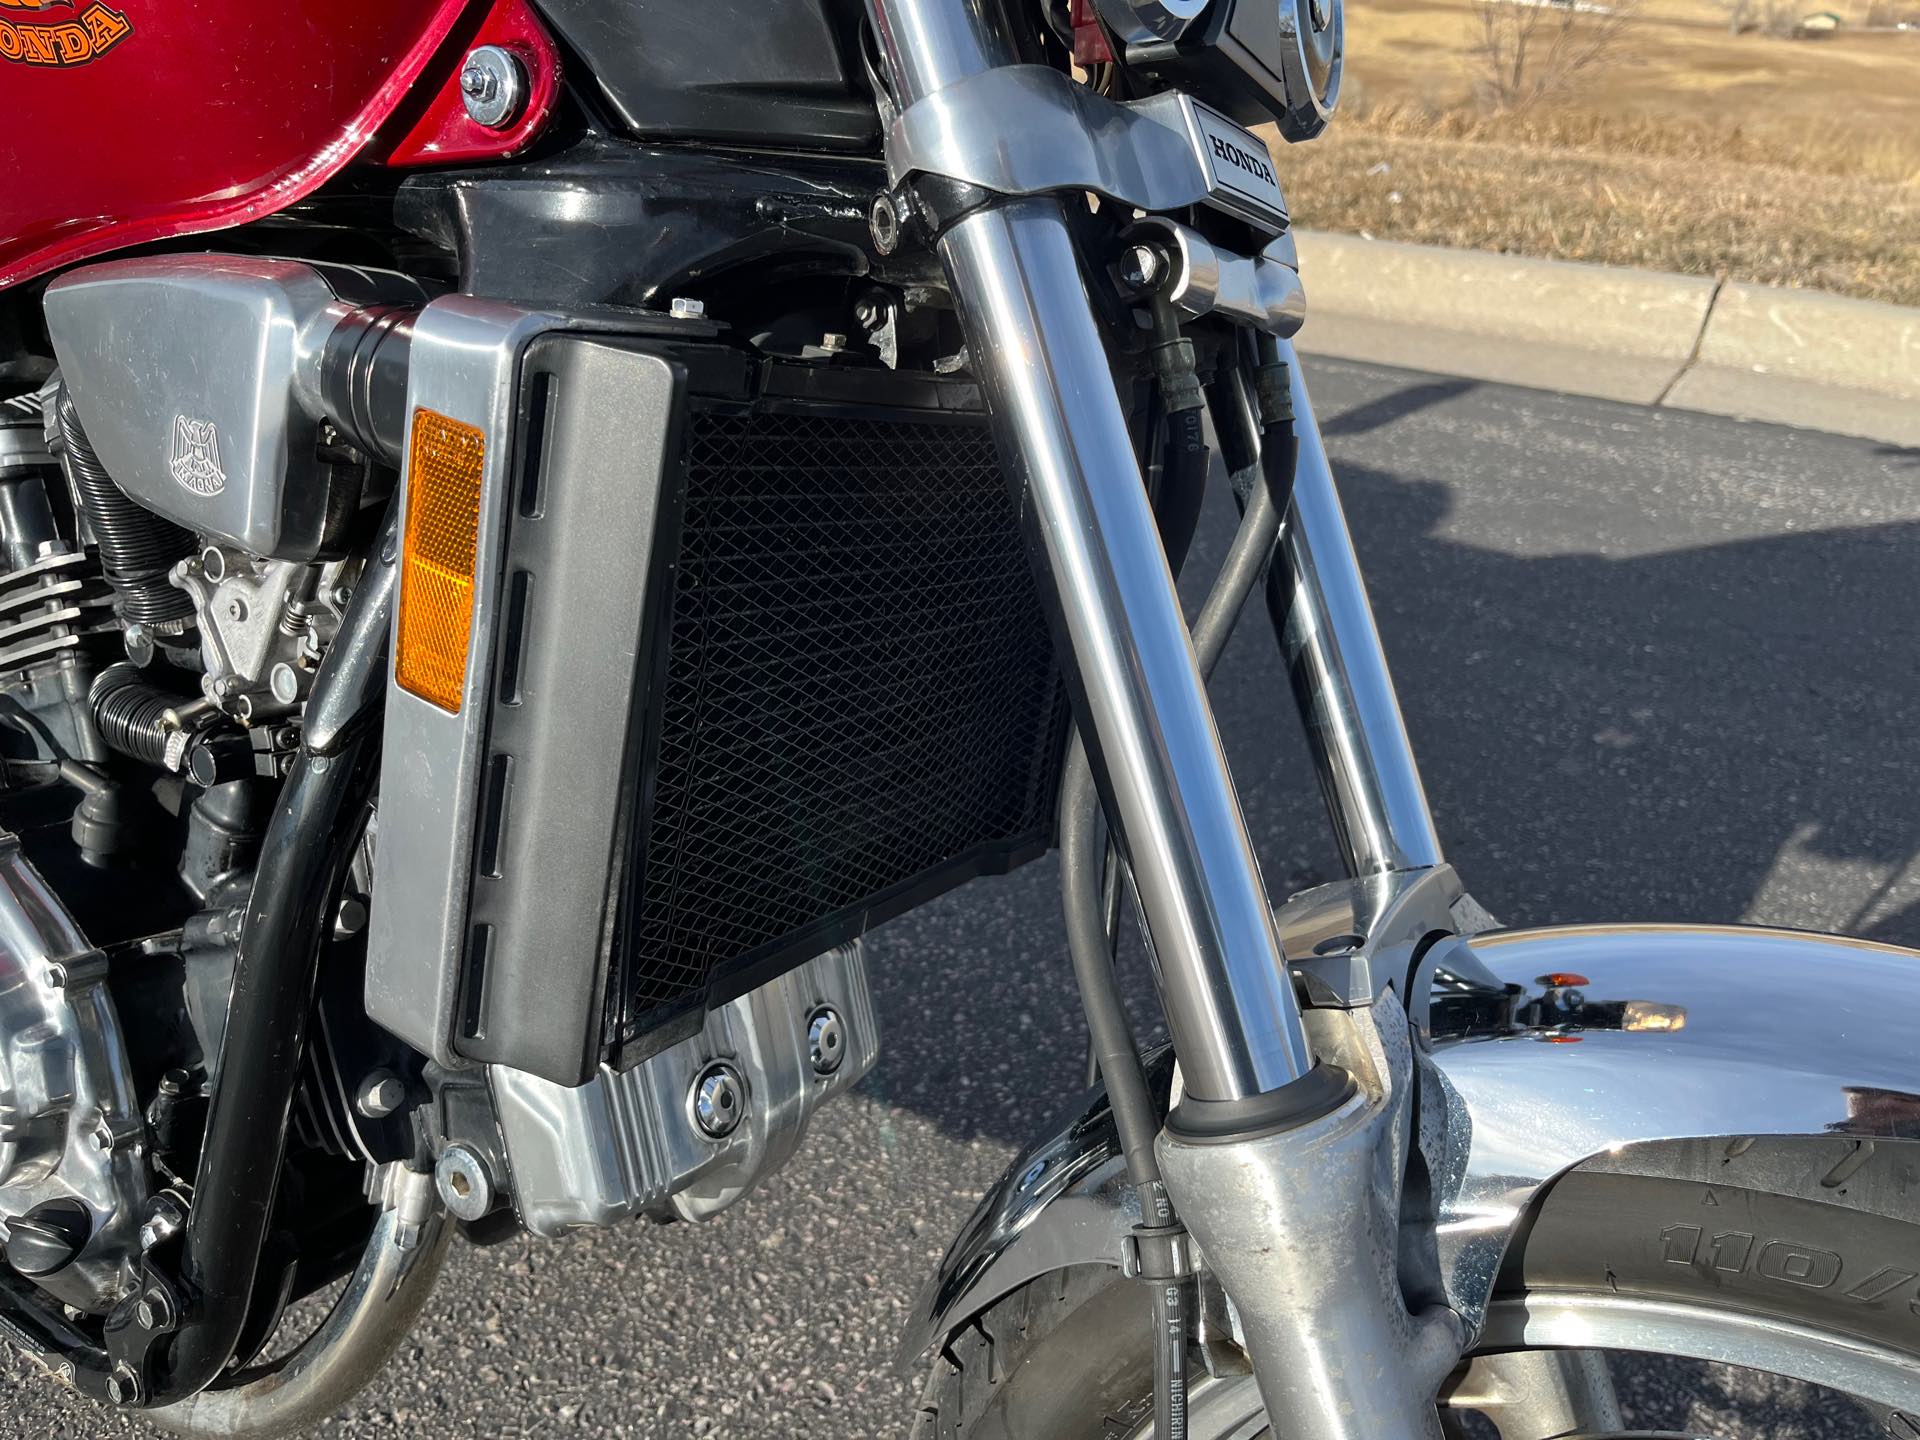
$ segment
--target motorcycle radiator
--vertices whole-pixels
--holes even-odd
[[[708,1010],[974,875],[1012,868],[1046,849],[1067,726],[1065,698],[1019,523],[976,389],[968,382],[768,360],[668,336],[538,335],[509,366],[511,404],[436,355],[435,305],[415,329],[410,403],[495,432],[486,405],[505,418],[512,439],[482,486],[476,638],[457,715],[396,687],[390,695],[368,999],[376,1018],[433,1054],[507,1065],[567,1085],[585,1081],[601,1063],[625,1067],[698,1030]]]

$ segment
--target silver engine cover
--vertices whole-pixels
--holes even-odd
[[[0,1222],[11,1241],[14,1225],[33,1207],[56,1201],[78,1201],[90,1215],[91,1233],[73,1260],[36,1283],[64,1303],[99,1314],[130,1289],[139,1252],[138,1231],[147,1195],[144,1129],[114,1006],[106,984],[107,960],[89,942],[22,852],[17,838],[0,832]]]
[[[532,1233],[550,1238],[578,1228],[609,1225],[636,1213],[703,1221],[733,1203],[794,1154],[816,1105],[856,1084],[878,1056],[878,1028],[870,997],[862,948],[857,941],[818,957],[708,1014],[702,1031],[622,1073],[604,1069],[588,1084],[572,1089],[506,1066],[491,1067],[490,1079],[520,1220]],[[744,1082],[744,1112],[729,1134],[713,1139],[696,1124],[691,1098],[698,1079],[723,1062]],[[839,1059],[827,1074],[814,1064],[809,1031],[813,1020],[829,1010],[839,1019]]]

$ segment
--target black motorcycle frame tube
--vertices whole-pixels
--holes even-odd
[[[231,1360],[249,1309],[281,1177],[292,1105],[305,1047],[329,910],[351,860],[356,823],[375,791],[379,754],[377,718],[384,695],[386,643],[394,587],[382,581],[394,526],[390,519],[316,684],[315,697],[327,696],[327,729],[297,754],[268,826],[238,948],[226,1028],[184,1240],[180,1277],[191,1292],[187,1312],[152,1372],[149,1404],[162,1405],[185,1398],[216,1380]]]

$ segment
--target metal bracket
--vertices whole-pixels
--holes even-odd
[[[1257,257],[1247,257],[1217,247],[1196,231],[1163,217],[1148,217],[1128,233],[1128,239],[1145,238],[1164,246],[1175,270],[1166,297],[1178,312],[1190,317],[1219,313],[1282,339],[1296,335],[1306,319],[1306,299],[1298,269],[1297,247],[1291,234],[1280,235]]]
[[[1293,895],[1275,914],[1290,969],[1309,1008],[1357,1009],[1367,1007],[1389,985],[1404,989],[1417,949],[1433,935],[1454,933],[1459,927],[1453,910],[1465,894],[1460,879],[1450,865],[1442,864],[1421,870],[1387,872],[1316,887]]]
[[[1064,191],[1092,192],[1146,212],[1167,212],[1202,203],[1242,219],[1268,235],[1280,235],[1290,220],[1266,145],[1241,126],[1178,91],[1124,104],[1107,99],[1049,67],[1020,65],[992,68],[952,83],[914,102],[892,120],[885,148],[890,181],[897,185],[915,174],[940,176],[1005,195],[1033,195]]]
[[[1121,1269],[1127,1277],[1155,1282],[1188,1278],[1198,1272],[1191,1237],[1184,1226],[1176,1224],[1168,1226],[1136,1226],[1123,1241]]]

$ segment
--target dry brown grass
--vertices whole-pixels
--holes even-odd
[[[1348,100],[1328,134],[1306,146],[1275,148],[1299,223],[1393,238],[1821,288],[1864,297],[1920,305],[1920,37],[1846,35],[1819,42],[1730,35],[1709,20],[1710,0],[1648,0],[1630,56],[1550,101],[1494,113],[1474,101],[1474,9],[1462,0],[1368,0],[1352,9]]]
[[[1283,156],[1284,179],[1298,224],[1396,239],[1815,288],[1898,303],[1920,304],[1920,187],[1864,179],[1814,175],[1778,167],[1648,153],[1617,154],[1479,139],[1400,135],[1337,127],[1321,139]]]

